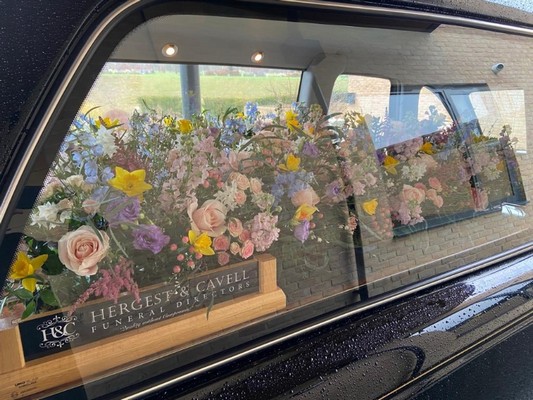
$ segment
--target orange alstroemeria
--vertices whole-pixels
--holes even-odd
[[[298,223],[304,221],[309,221],[313,218],[313,214],[319,210],[314,206],[313,206],[306,204],[301,204],[297,209],[293,217],[293,222]]]

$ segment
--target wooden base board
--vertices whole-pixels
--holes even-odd
[[[283,291],[271,282],[276,282],[275,259],[266,255],[260,262],[260,292],[244,296],[218,304],[211,310],[208,317],[205,309],[201,309],[112,337],[66,351],[24,363],[20,363],[21,349],[20,336],[16,327],[0,336],[0,350],[6,366],[13,366],[18,369],[8,368],[0,377],[0,399],[19,399],[29,396],[35,399],[35,394],[62,386],[95,379],[100,375],[110,373],[114,369],[141,365],[161,353],[178,350],[206,338],[212,335],[284,309],[286,305],[286,297]],[[18,350],[11,351],[12,346]]]

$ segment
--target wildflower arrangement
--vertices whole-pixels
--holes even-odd
[[[195,274],[252,257],[255,253],[268,251],[285,257],[280,244],[289,242],[307,252],[313,249],[325,253],[331,245],[357,246],[354,236],[355,229],[364,229],[380,240],[394,237],[394,228],[415,225],[434,217],[450,215],[462,209],[485,210],[489,205],[489,195],[503,185],[490,186],[490,182],[499,182],[513,153],[510,127],[504,126],[498,138],[489,138],[474,131],[470,125],[445,127],[443,118],[432,109],[428,119],[401,128],[390,121],[350,112],[342,116],[325,116],[319,106],[295,104],[287,111],[280,107],[273,113],[262,115],[255,104],[247,104],[244,110],[230,109],[221,117],[204,113],[185,120],[176,115],[134,111],[130,117],[98,116],[97,108],[76,117],[54,163],[33,211],[0,301],[0,309],[9,297],[10,308],[23,310],[22,317],[61,306],[79,307],[87,300],[100,297],[116,301],[124,291],[139,299],[139,288],[167,281],[179,285]],[[387,144],[385,139],[407,129],[415,138]],[[62,282],[59,288],[51,285],[56,279]],[[500,199],[506,193],[495,193]]]
[[[504,188],[501,177],[508,172],[507,161],[514,159],[512,144],[515,140],[510,138],[511,128],[507,125],[503,127],[498,138],[486,136],[478,132],[475,122],[461,125],[441,126],[430,134],[414,134],[415,138],[399,142],[382,148],[377,151],[386,188],[393,223],[395,227],[416,225],[432,218],[450,218],[459,212],[468,210],[483,211],[489,208],[491,198],[495,200],[501,200],[511,195],[512,189],[508,187]]]
[[[3,296],[16,298],[26,306],[23,317],[60,306],[80,307],[87,300],[98,297],[116,301],[122,292],[130,292],[138,299],[140,288],[158,282],[183,282],[192,275],[236,261],[249,259],[257,252],[272,251],[275,255],[277,243],[290,241],[299,246],[324,245],[344,241],[353,245],[352,235],[358,224],[355,196],[364,194],[378,183],[378,168],[364,120],[357,121],[355,114],[341,126],[333,126],[319,107],[296,104],[289,110],[277,109],[275,113],[262,115],[255,104],[247,104],[244,110],[230,109],[225,115],[216,117],[205,113],[186,120],[174,115],[162,115],[153,110],[143,113],[136,111],[129,118],[98,115],[97,109],[78,115],[61,147],[33,211]],[[377,199],[367,199],[362,206],[368,215],[376,215]],[[54,280],[62,280],[61,293],[51,286]]]

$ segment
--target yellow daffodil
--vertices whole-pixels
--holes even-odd
[[[429,155],[435,154],[435,150],[434,152],[432,143],[428,142],[426,142],[421,146],[420,150],[425,153]]]
[[[95,122],[95,126],[99,129],[103,126],[107,129],[109,129],[120,125],[120,121],[117,119],[112,120],[108,117],[103,118],[99,117],[97,121]]]
[[[395,175],[397,174],[396,167],[399,163],[400,162],[393,157],[389,155],[387,155],[383,161],[383,165],[386,171],[391,174]]]
[[[304,221],[309,221],[313,218],[313,214],[319,210],[314,206],[313,206],[306,204],[301,204],[297,209],[293,217],[293,222],[298,223]]]
[[[236,113],[236,118],[240,119],[244,119],[245,118],[245,114],[243,112],[240,112]]]
[[[202,233],[198,236],[193,230],[189,230],[188,234],[189,242],[193,246],[195,251],[203,255],[214,255],[215,253],[211,247],[212,243],[212,239],[205,233]]]
[[[165,116],[163,119],[163,122],[165,126],[169,127],[173,127],[175,121],[173,117],[169,116]]]
[[[291,153],[287,156],[286,162],[287,163],[278,165],[278,168],[284,171],[291,171],[293,172],[298,171],[300,165],[301,159],[298,157]]]
[[[371,216],[376,214],[375,213],[378,205],[378,203],[377,199],[373,199],[365,202],[363,202],[362,207],[365,212],[366,213]]]
[[[193,126],[191,121],[186,119],[181,119],[177,121],[178,128],[179,130],[182,134],[186,134],[190,133],[193,129]]]
[[[115,177],[109,180],[108,182],[110,186],[123,192],[130,197],[136,197],[142,198],[142,194],[146,191],[152,189],[152,185],[145,182],[146,173],[144,169],[141,169],[130,172],[118,166],[115,169]]]
[[[292,130],[300,128],[300,124],[298,120],[298,116],[294,111],[290,110],[285,113],[285,117],[287,125],[290,130]]]
[[[17,257],[12,266],[9,278],[17,280],[20,279],[22,280],[22,286],[27,290],[33,293],[36,288],[36,279],[31,277],[25,278],[34,274],[36,270],[40,269],[47,259],[49,255],[41,255],[30,260],[28,256],[22,252],[18,252]]]

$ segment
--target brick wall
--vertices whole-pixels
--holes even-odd
[[[445,26],[437,29],[429,35],[414,36],[412,41],[399,48],[382,48],[362,58],[359,66],[361,74],[375,73],[408,84],[487,84],[495,94],[496,109],[486,110],[489,117],[498,110],[503,117],[493,122],[496,134],[504,123],[513,125],[513,135],[519,139],[516,149],[521,150],[518,159],[527,199],[533,190],[533,175],[529,145],[533,139],[531,130],[526,128],[533,126],[533,113],[526,114],[525,109],[520,103],[522,97],[527,105],[533,104],[533,82],[531,78],[531,66],[533,62],[533,42],[527,38],[457,27]],[[367,279],[370,283],[371,293],[377,294],[492,256],[531,240],[531,222],[529,217],[533,212],[532,206],[528,204],[522,207],[526,217],[512,216],[497,212],[480,216],[398,238],[378,241],[367,231],[363,230],[363,241],[368,244],[364,249]],[[373,88],[366,86],[359,80],[348,86],[350,90],[372,92]],[[504,62],[505,68],[496,76],[490,69],[495,62]]]

